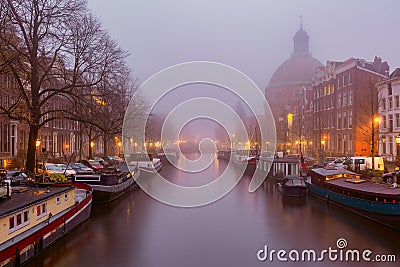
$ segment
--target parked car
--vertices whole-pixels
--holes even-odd
[[[93,157],[93,160],[98,162],[104,166],[106,163],[106,162],[103,158],[99,157]]]
[[[70,165],[64,164],[57,164],[57,166],[61,167],[64,172],[64,175],[67,177],[71,177],[76,174],[76,172]]]
[[[11,180],[11,184],[12,186],[25,185],[31,182],[33,182],[33,179],[32,179],[25,173],[19,170],[7,170],[6,177],[10,179]]]
[[[100,170],[104,168],[104,167],[100,162],[93,160],[82,160],[78,162],[82,163],[88,167],[92,169],[94,170],[92,171],[96,171],[95,172]]]
[[[400,171],[396,171],[398,172],[387,173],[383,174],[382,179],[383,182],[385,183],[392,184],[394,181],[395,176],[397,176],[397,183],[399,183],[400,181]]]
[[[115,165],[120,164],[124,162],[124,159],[121,158],[117,156],[108,156],[106,157],[106,161],[107,161],[109,165]]]
[[[42,163],[38,163],[38,173],[43,173],[43,171],[46,176],[50,176],[53,173],[59,173],[64,174],[64,170],[59,166],[57,164],[49,163],[44,163],[44,166]]]
[[[75,170],[76,174],[90,173],[94,173],[94,171],[93,169],[88,167],[82,163],[78,163],[80,162],[76,163],[70,163],[71,168]]]

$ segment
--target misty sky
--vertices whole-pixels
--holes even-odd
[[[324,63],[328,60],[344,60],[350,57],[357,57],[372,60],[377,55],[388,61],[392,71],[395,67],[400,67],[399,38],[398,25],[400,25],[400,1],[392,0],[374,1],[370,0],[308,1],[278,1],[256,0],[251,1],[225,0],[180,1],[176,0],[115,0],[111,1],[101,0],[89,0],[89,6],[101,20],[112,37],[117,40],[122,48],[130,52],[129,63],[136,77],[143,82],[153,74],[169,66],[179,63],[196,60],[207,60],[220,62],[236,68],[248,75],[262,90],[266,87],[275,69],[291,55],[293,48],[293,36],[299,27],[300,13],[303,18],[303,27],[310,36],[310,50],[313,56]]]

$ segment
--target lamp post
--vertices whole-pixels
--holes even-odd
[[[326,142],[324,138],[323,138],[320,143],[321,144],[320,153],[320,164],[323,165],[323,161],[325,146],[325,142]]]
[[[36,148],[35,153],[35,158],[36,172],[38,172],[38,150],[41,144],[41,140],[39,139],[37,139],[35,144]]]
[[[372,165],[372,170],[376,169],[375,168],[374,156],[375,152],[375,123],[379,125],[379,119],[380,118],[376,117],[372,119],[372,123],[371,140],[371,147]]]
[[[118,149],[118,157],[120,155],[120,151],[122,144],[120,141],[117,143]]]

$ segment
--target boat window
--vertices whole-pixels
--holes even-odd
[[[20,212],[19,215],[18,213],[16,217],[17,221],[16,225],[19,226],[21,223],[22,225],[22,215]]]
[[[27,210],[25,211],[24,212],[24,220],[23,218],[24,223],[27,222],[28,222],[29,218],[29,211]]]
[[[64,197],[65,201],[68,201],[68,193],[65,193]]]
[[[56,199],[56,203],[59,204],[61,203],[60,198],[60,197],[59,195]]]
[[[10,230],[14,228],[15,227],[14,222],[14,216],[13,216],[9,218],[9,228]]]

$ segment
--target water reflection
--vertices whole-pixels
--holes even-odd
[[[335,246],[337,239],[342,237],[347,239],[350,248],[364,249],[369,248],[375,253],[396,253],[400,261],[400,245],[399,232],[384,227],[310,196],[303,199],[282,198],[274,180],[268,180],[254,193],[248,194],[249,176],[244,176],[237,186],[225,197],[207,206],[195,208],[176,208],[161,203],[153,199],[142,191],[133,191],[114,202],[104,205],[95,206],[91,218],[61,241],[55,244],[38,258],[31,262],[28,266],[128,266],[147,267],[170,266],[178,267],[191,266],[195,267],[214,266],[338,266],[359,266],[360,263],[336,262],[310,263],[306,262],[298,263],[258,262],[256,252],[267,244],[270,249],[313,249],[320,250]],[[207,182],[213,179],[218,172],[214,165],[198,176],[180,172],[165,165],[163,171],[171,181],[178,180],[188,185]],[[384,264],[372,263],[367,266],[398,266],[398,262]],[[227,162],[220,161],[221,169]]]

